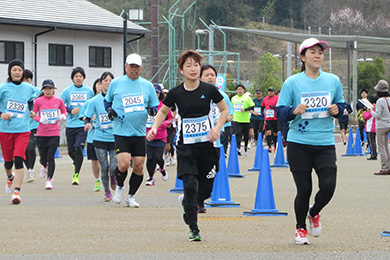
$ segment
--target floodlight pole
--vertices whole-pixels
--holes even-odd
[[[128,14],[125,12],[123,10],[121,15],[123,18],[123,59],[123,67],[126,62],[127,54],[127,26]],[[123,71],[123,73],[126,74],[126,71],[124,66]]]

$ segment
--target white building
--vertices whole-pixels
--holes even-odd
[[[63,89],[72,84],[70,77],[72,69],[78,66],[83,67],[86,73],[85,85],[92,87],[93,82],[105,71],[110,71],[117,77],[123,75],[124,58],[123,51],[123,18],[85,0],[0,0],[0,83],[5,82],[8,76],[8,62],[16,57],[23,60],[26,68],[32,70],[34,74],[34,82],[39,88],[43,80],[49,78],[55,82],[57,89],[55,96],[59,96]],[[150,31],[129,21],[127,25],[128,40],[141,38]]]

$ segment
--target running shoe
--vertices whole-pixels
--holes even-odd
[[[322,230],[322,226],[320,222],[320,219],[321,215],[319,212],[315,217],[311,217],[309,213],[308,214],[308,218],[310,223],[309,224],[309,228],[308,232],[311,236],[316,237],[320,236]],[[310,210],[309,211],[310,213]]]
[[[77,173],[76,172],[73,176],[72,181],[72,185],[79,185],[79,174]]]
[[[295,244],[300,245],[308,245],[310,244],[308,239],[307,236],[308,231],[302,228],[298,228],[295,233],[295,240],[294,238]]]
[[[110,185],[112,190],[115,190],[117,185],[116,176],[114,175],[115,176],[110,176]]]
[[[176,164],[176,158],[172,156],[170,159],[170,164],[171,166]]]
[[[14,188],[14,182],[13,184],[14,177],[14,173],[12,173],[12,180],[9,180],[8,176],[6,181],[5,192],[7,193],[12,193]]]
[[[46,178],[48,171],[48,166],[44,167],[42,166],[41,170],[40,171],[40,176],[42,179]]]
[[[13,204],[17,204],[21,203],[21,201],[19,191],[15,191],[12,196],[11,199],[11,203]]]
[[[101,182],[100,179],[98,179],[95,181],[95,185],[94,190],[96,192],[100,192],[102,188],[101,186]]]
[[[35,179],[34,170],[32,169],[28,169],[27,174],[27,182],[29,182],[29,183],[34,181]]]
[[[108,192],[105,192],[104,199],[104,201],[108,202],[112,200],[112,196],[110,191],[106,191]]]
[[[166,170],[162,170],[162,172],[165,172],[165,175],[162,175],[162,180],[164,181],[168,181],[169,177],[168,172],[167,174]]]
[[[205,207],[203,206],[204,207],[198,206],[198,211],[196,212],[201,213],[206,213],[207,211]]]
[[[128,195],[126,198],[126,205],[131,208],[139,208],[140,204],[139,206],[139,203],[136,202],[134,197],[131,197],[131,195]]]
[[[190,230],[189,233],[189,241],[192,242],[197,242],[201,241],[201,236],[200,238],[199,230]]]
[[[187,221],[184,208],[183,203],[184,195],[180,195],[178,198],[179,201],[182,208],[182,214],[184,222],[188,225],[189,225],[188,221]]]
[[[121,203],[124,190],[124,187],[119,187],[121,186],[117,185],[116,188],[114,195],[112,199],[115,203],[119,204]]]
[[[146,186],[154,186],[155,184],[155,179],[153,178],[150,179],[149,177],[148,180],[146,182]]]
[[[53,188],[52,180],[51,179],[47,179],[46,183],[45,184],[45,189],[48,190],[52,190]]]

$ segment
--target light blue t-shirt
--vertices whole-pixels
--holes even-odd
[[[66,107],[72,109],[76,108],[77,107],[81,110],[82,106],[84,106],[87,100],[92,98],[94,96],[94,92],[89,87],[85,86],[77,87],[73,84],[65,89],[62,93],[60,97],[63,101]],[[68,113],[66,124],[67,129],[68,128],[75,128],[84,127],[84,122],[78,119],[80,118],[79,114],[72,115],[71,113]]]
[[[224,100],[227,105],[229,111],[228,115],[232,115],[234,114],[234,110],[229,98],[227,94],[219,89],[220,94],[223,96]],[[220,136],[216,142],[216,146],[218,149],[221,145]],[[225,123],[221,130],[222,131],[224,131],[224,128],[231,125],[231,121],[227,123]],[[218,108],[214,102],[213,107],[214,105],[213,109],[217,109],[218,111]],[[216,121],[215,124],[217,123]]]
[[[36,120],[30,118],[29,122],[30,124],[30,130],[37,129],[39,124],[39,122],[35,121]],[[42,91],[37,87],[33,86],[36,92],[37,96],[39,96]]]
[[[112,103],[112,109],[114,109],[118,115],[114,120],[114,134],[116,135],[129,137],[132,136],[146,136],[147,107],[157,107],[159,104],[155,89],[152,83],[141,77],[134,81],[130,79],[126,74],[113,80],[110,84],[105,99],[107,102]]]
[[[19,86],[11,82],[7,82],[0,85],[0,111],[4,113],[8,112],[12,114],[12,118],[8,120],[4,120],[0,119],[0,132],[9,133],[21,133],[30,131],[30,112],[28,108],[28,102],[32,100],[39,95],[39,90],[28,83],[22,82]]]
[[[84,114],[86,117],[91,118],[96,114],[96,125],[94,128],[95,133],[93,139],[94,140],[104,142],[114,142],[113,127],[113,121],[110,121],[107,113],[104,106],[104,98],[101,93],[96,96],[88,102],[88,104],[85,109]],[[92,120],[91,123],[92,125]]]
[[[332,104],[340,103],[344,102],[342,94],[342,87],[339,78],[332,74],[320,71],[320,75],[316,79],[312,79],[306,76],[304,72],[299,73],[288,78],[283,85],[278,101],[277,106],[296,107],[302,103],[307,103],[309,107],[304,114],[296,116],[294,120],[290,121],[290,126],[287,138],[287,141],[303,144],[312,145],[332,145],[335,143],[334,136],[334,124],[331,115],[326,107]]]
[[[96,120],[93,120],[91,119],[90,124],[91,124],[91,128],[87,133],[87,143],[92,144],[94,139],[95,133]],[[79,116],[79,120],[83,122],[84,125],[84,122],[82,121],[85,116],[86,116],[85,113],[87,109],[90,105],[92,99],[90,99],[86,101],[85,105],[83,105],[80,109],[80,111],[78,115]]]

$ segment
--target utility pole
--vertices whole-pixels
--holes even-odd
[[[151,0],[151,32],[152,30],[151,39],[151,68],[152,76],[154,76],[153,81],[153,83],[159,83],[159,77],[158,73],[159,67],[159,0]]]

